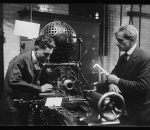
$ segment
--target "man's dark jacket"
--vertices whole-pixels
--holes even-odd
[[[33,97],[34,93],[35,95],[38,94],[40,91],[40,86],[36,85],[36,77],[35,72],[31,51],[30,51],[28,52],[27,52],[17,56],[10,61],[8,69],[5,77],[4,86],[0,100],[0,124],[13,125],[15,124],[15,117],[18,110],[17,109],[14,102],[13,103],[13,99],[24,98],[22,99],[27,99],[27,100]]]
[[[120,56],[119,60],[118,60],[117,64],[113,70],[112,73],[119,77],[120,79],[118,84],[119,88],[120,89],[125,100],[127,113],[129,114],[129,117],[133,119],[137,124],[142,125],[150,125],[150,55],[142,50],[141,48],[137,47],[136,47],[132,54],[126,64],[125,62],[124,64],[123,59],[124,55]]]

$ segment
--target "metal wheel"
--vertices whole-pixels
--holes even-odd
[[[113,121],[117,119],[123,114],[125,107],[125,102],[123,96],[118,93],[114,92],[109,92],[107,93],[106,93],[99,99],[98,104],[98,108],[100,112],[100,115],[105,119],[109,121]],[[112,113],[111,115],[107,113]]]

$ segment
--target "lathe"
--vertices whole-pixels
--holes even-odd
[[[80,66],[81,66],[80,57],[78,62],[74,61],[72,56],[75,50],[77,44],[83,44],[82,39],[77,36],[74,30],[71,26],[66,23],[62,21],[57,20],[52,22],[51,22],[46,25],[42,29],[40,34],[46,34],[50,35],[55,39],[56,43],[56,48],[53,53],[51,57],[44,63],[42,69],[41,69],[37,78],[37,85],[41,85],[47,83],[52,84],[53,86],[52,91],[45,93],[39,93],[39,95],[34,95],[32,100],[14,99],[14,101],[21,105],[27,105],[31,114],[31,122],[35,125],[72,125],[70,126],[81,125],[93,126],[100,125],[116,125],[120,123],[119,120],[123,113],[125,108],[125,103],[123,98],[120,94],[113,92],[100,93],[93,89],[84,76],[81,71]],[[43,78],[43,76],[46,72],[48,75],[48,79],[46,82]],[[84,49],[86,53],[86,49],[84,48]],[[79,80],[79,76],[81,77]]]
[[[65,75],[60,76],[60,75],[57,77],[55,74],[56,81],[51,82],[54,86],[50,92],[45,93],[41,93],[32,100],[26,101],[22,99],[15,99],[15,101],[22,105],[24,104],[28,105],[32,115],[32,121],[37,125],[74,125],[86,125],[90,126],[101,125],[116,125],[120,123],[119,119],[122,115],[124,111],[125,107],[125,104],[124,99],[120,94],[113,92],[107,92],[103,94],[100,93],[93,89],[87,89],[83,90],[82,88],[83,82],[77,80],[75,72],[70,68],[74,67],[78,67],[73,63],[67,64],[69,63],[65,63],[61,64],[45,64],[45,65],[41,71],[51,68],[52,74],[55,71],[59,72],[58,74],[60,74],[61,69],[65,69]],[[59,101],[59,104],[55,104]],[[46,103],[50,101],[50,104]],[[40,83],[38,80],[36,82]],[[69,75],[68,73],[69,70]]]

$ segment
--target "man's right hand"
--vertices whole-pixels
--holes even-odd
[[[50,90],[54,87],[50,84],[45,84],[41,86],[41,92],[43,92],[52,91]]]
[[[109,84],[109,90],[110,92],[114,92],[121,93],[121,92],[118,86],[114,84]]]

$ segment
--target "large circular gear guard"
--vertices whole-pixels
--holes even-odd
[[[71,26],[66,23],[62,21],[57,20],[52,22],[51,22],[44,26],[44,28],[42,29],[40,34],[49,34],[51,36],[55,36],[59,34],[63,34],[69,37],[70,36],[76,36],[76,34],[74,30]]]
[[[68,62],[72,60],[73,59],[72,56],[74,53],[76,48],[77,42],[77,38],[76,34],[74,30],[71,26],[66,23],[62,21],[57,20],[52,22],[51,22],[44,26],[41,31],[40,34],[40,35],[44,34],[48,34],[49,35],[55,39],[56,47],[56,48],[51,56],[51,62],[55,63],[59,63]]]

